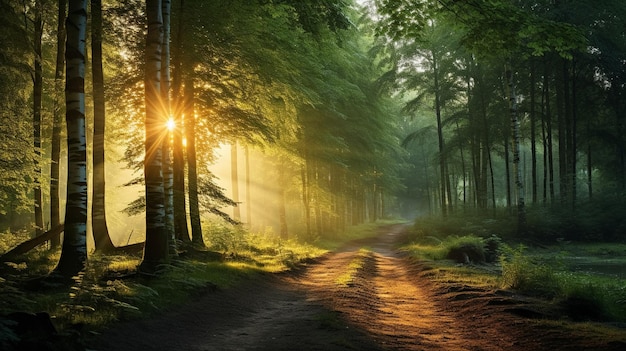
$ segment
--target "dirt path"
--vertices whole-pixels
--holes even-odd
[[[550,328],[518,315],[533,313],[527,302],[505,293],[472,289],[458,285],[432,284],[424,267],[410,261],[394,250],[394,244],[402,233],[403,225],[386,227],[377,238],[354,243],[340,251],[327,255],[318,262],[297,272],[278,276],[266,275],[235,288],[207,294],[185,307],[148,320],[120,324],[102,334],[89,348],[95,350],[340,350],[415,350],[626,350],[626,335],[622,341],[606,340],[599,335],[576,335],[556,327]]]

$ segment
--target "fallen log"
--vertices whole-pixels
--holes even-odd
[[[57,226],[39,236],[35,237],[24,242],[18,245],[1,256],[0,257],[0,262],[4,262],[9,261],[19,255],[24,254],[47,241],[57,237],[64,231],[64,226],[65,225],[61,224]]]
[[[64,225],[60,223],[60,225],[46,232],[41,235],[28,240],[18,245],[0,256],[0,262],[6,262],[11,260],[18,256],[26,253],[49,240],[58,237],[64,230]],[[112,248],[108,253],[133,255],[140,254],[143,250],[145,242],[139,242],[133,244],[122,246]]]

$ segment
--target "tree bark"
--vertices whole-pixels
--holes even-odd
[[[522,177],[522,169],[520,165],[520,147],[521,139],[520,122],[518,117],[517,102],[517,98],[515,89],[514,76],[510,70],[506,70],[506,74],[508,82],[510,115],[511,121],[511,127],[513,135],[513,161],[515,176],[515,182],[517,190],[517,194],[518,202],[517,206],[518,226],[518,233],[520,234],[525,233],[526,229],[525,195]]]
[[[44,23],[42,18],[43,14],[43,5],[41,0],[35,1],[34,14],[34,38],[33,42],[34,52],[33,98],[33,135],[34,157],[34,169],[35,173],[34,186],[34,203],[35,225],[35,236],[41,235],[44,229],[43,210],[43,198],[41,184],[42,173],[41,166],[41,133],[42,111],[43,76],[42,63],[42,39]]]
[[[238,160],[237,143],[235,140],[231,145],[231,150],[230,148],[231,156],[231,183],[233,200],[236,204],[233,208],[233,217],[237,222],[241,221],[241,213],[239,205],[240,204],[239,195],[239,190],[238,167]]]
[[[105,150],[104,146],[105,140],[105,123],[106,118],[104,88],[103,64],[102,59],[102,5],[101,0],[91,0],[92,19],[91,30],[92,64],[93,94],[94,113],[93,144],[92,148],[93,158],[92,216],[92,228],[94,241],[95,251],[100,252],[110,252],[114,247],[109,234],[106,220],[105,201]]]
[[[536,89],[535,84],[536,78],[535,61],[531,59],[530,86],[530,121],[531,155],[531,176],[532,198],[532,202],[534,205],[537,201],[537,167],[536,132]]]
[[[444,148],[443,128],[441,114],[441,108],[439,86],[439,79],[438,75],[439,71],[437,58],[434,52],[432,52],[432,61],[434,81],[435,101],[435,108],[437,125],[439,156],[440,179],[441,195],[440,202],[441,200],[441,209],[443,217],[447,217],[446,190],[447,178],[446,163]]]
[[[185,99],[186,103],[184,116],[185,132],[187,147],[188,182],[189,194],[189,206],[192,235],[192,245],[199,247],[205,247],[201,225],[198,192],[197,165],[196,156],[195,133],[195,106],[194,85],[192,72],[187,72],[185,79]]]
[[[60,162],[61,140],[62,118],[63,105],[61,101],[63,92],[63,88],[65,45],[65,27],[67,0],[58,0],[58,7],[57,30],[57,45],[55,75],[54,81],[53,110],[53,122],[51,144],[51,164],[50,187],[50,217],[51,227],[54,228],[60,225],[60,191],[59,187],[60,171]],[[56,236],[50,239],[50,244],[51,250],[60,246],[60,237]]]
[[[171,150],[172,134],[176,132],[176,125],[171,129],[169,125],[172,114],[170,100],[170,26],[171,0],[162,0],[163,32],[163,42],[161,54],[162,67],[161,68],[161,77],[160,94],[164,112],[163,120],[168,126],[164,140],[162,144],[164,189],[165,203],[165,225],[169,243],[169,254],[175,257],[177,252],[176,245],[176,234],[174,226],[174,197],[173,170]]]
[[[146,209],[146,236],[143,259],[139,269],[149,273],[154,273],[158,265],[168,262],[169,258],[168,249],[168,237],[165,222],[165,201],[162,170],[162,143],[166,129],[162,116],[163,110],[160,103],[161,55],[163,36],[163,24],[161,0],[146,0],[146,10],[148,27],[146,45],[145,90],[145,107],[146,111],[145,120],[145,153],[144,166]]]
[[[183,52],[182,47],[184,27],[184,1],[180,0],[180,4],[178,14],[179,18],[175,43],[173,61],[174,72],[172,82],[172,90],[174,101],[173,118],[176,125],[176,130],[172,137],[173,193],[174,228],[176,238],[184,243],[191,243],[187,220],[187,213],[185,195],[185,164],[183,138],[185,131],[185,127],[183,123],[183,116],[185,103],[184,94],[182,94]]]
[[[251,200],[251,194],[250,163],[250,151],[248,145],[245,145],[245,166],[246,188],[246,222],[249,229],[252,225],[251,217],[252,219]],[[280,183],[283,184],[285,183]]]
[[[87,222],[87,187],[86,164],[85,96],[84,89],[86,25],[87,21],[87,0],[70,0],[66,25],[67,35],[65,55],[66,59],[66,82],[65,93],[68,154],[67,198],[65,215],[64,236],[60,259],[55,271],[66,277],[72,277],[84,268],[87,258],[86,226]]]

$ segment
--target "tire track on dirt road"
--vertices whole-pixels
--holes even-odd
[[[386,349],[417,350],[500,350],[499,346],[490,349],[483,338],[474,349],[472,345],[477,343],[472,336],[467,336],[465,328],[459,328],[454,315],[448,312],[432,301],[430,293],[420,285],[415,272],[405,258],[398,253],[394,245],[405,228],[404,224],[384,228],[385,232],[374,239],[360,242],[339,252],[328,255],[321,264],[310,267],[306,274],[296,281],[309,292],[309,299],[320,302],[342,313],[346,319],[370,333],[380,346]],[[363,247],[369,247],[369,252],[363,260],[352,281],[348,284],[341,284],[337,282],[340,276],[345,273],[350,262],[355,261]]]

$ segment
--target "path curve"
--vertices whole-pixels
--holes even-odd
[[[403,350],[486,351],[565,350],[626,350],[626,339],[616,342],[603,339],[602,335],[576,335],[562,328],[550,328],[518,315],[531,310],[510,293],[476,289],[456,284],[435,284],[429,277],[432,272],[404,256],[394,248],[406,228],[405,224],[382,227],[378,237],[354,242],[340,250],[326,255],[313,264],[286,274],[264,274],[233,288],[207,293],[187,305],[150,319],[120,323],[105,331],[91,342],[89,349],[102,351],[159,350],[211,351],[216,350]]]

